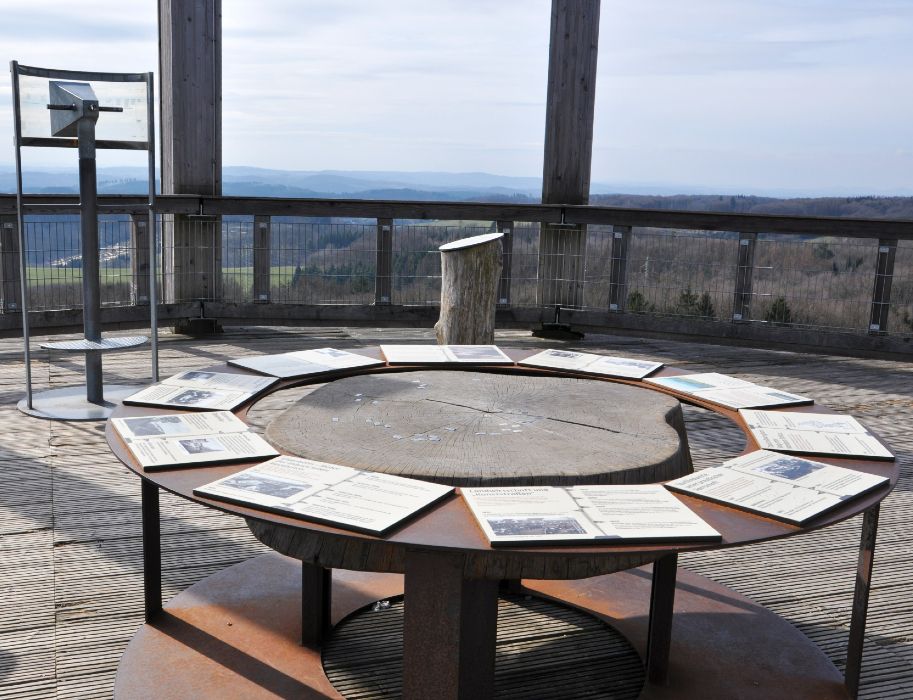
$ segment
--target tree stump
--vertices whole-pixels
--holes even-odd
[[[680,403],[665,394],[626,385],[585,379],[436,370],[350,377],[333,381],[307,395],[269,424],[266,436],[275,445],[301,457],[458,486],[614,484],[640,484],[666,480],[691,473],[692,467]]]
[[[502,233],[489,233],[456,241],[440,246],[442,274],[440,316],[435,328],[439,344],[492,344],[494,338],[495,308],[501,271],[501,243]]]

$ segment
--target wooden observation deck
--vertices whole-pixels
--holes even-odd
[[[0,407],[5,429],[0,436],[0,585],[4,593],[0,616],[0,698],[107,698],[111,695],[116,667],[130,637],[143,622],[142,551],[138,481],[113,456],[105,443],[102,423],[57,423],[28,418],[14,408],[22,390],[22,363],[18,339],[0,341],[2,396]],[[659,360],[696,371],[717,370],[815,397],[819,403],[854,415],[880,434],[897,453],[902,475],[897,487],[882,505],[862,675],[861,698],[913,698],[913,587],[909,575],[909,516],[913,508],[913,363],[733,348],[681,342],[592,335],[567,347]],[[812,638],[840,669],[846,648],[859,530],[859,518],[805,536],[746,548],[681,556],[681,566],[731,587],[788,620]],[[210,574],[266,551],[252,536],[242,520],[162,494],[164,591],[167,598]],[[161,352],[163,375],[210,365],[225,358],[330,345],[343,348],[415,340],[431,341],[432,330],[334,328],[228,328],[223,335],[206,341],[163,334]],[[744,438],[739,430],[715,413],[685,406],[686,425],[695,468],[713,465],[741,451]],[[107,378],[133,382],[147,380],[145,350],[120,355],[106,367]],[[53,388],[78,380],[81,366],[38,359],[35,364],[35,380]],[[254,423],[261,427],[311,387],[268,397],[250,413]],[[548,346],[527,332],[507,331],[497,334],[496,343],[517,347]]]

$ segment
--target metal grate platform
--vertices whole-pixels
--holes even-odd
[[[564,700],[624,700],[637,698],[645,679],[644,668],[637,653],[622,635],[600,620],[581,611],[533,596],[502,593],[499,600],[495,684],[495,697],[501,700],[524,700],[560,698]],[[377,606],[358,611],[335,627],[323,653],[324,670],[335,689],[348,700],[391,700],[401,697],[404,601],[402,597],[389,601],[389,607]]]
[[[123,337],[106,338],[99,341],[92,341],[85,339],[50,342],[44,342],[40,344],[41,348],[50,350],[74,352],[95,351],[113,351],[142,345],[150,340],[145,336],[121,336]]]

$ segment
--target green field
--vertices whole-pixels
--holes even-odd
[[[254,276],[254,268],[250,267],[222,267],[222,276],[227,278],[230,277],[239,281],[250,278],[252,281]],[[274,279],[280,275],[284,278],[291,279],[295,272],[295,265],[275,265],[269,269],[270,277]]]
[[[44,266],[28,266],[27,271],[27,277],[30,286],[37,287],[42,286],[57,285],[82,284],[82,269]],[[132,281],[132,270],[128,267],[100,268],[100,284],[128,283]]]
[[[37,286],[81,284],[82,278],[82,269],[44,266],[29,266],[27,270],[27,277],[31,286]],[[102,284],[128,283],[133,280],[131,268],[125,267],[100,268],[100,280]],[[235,282],[248,289],[253,283],[253,267],[236,267],[234,268],[223,268],[223,280]],[[289,282],[295,274],[295,266],[273,266],[271,270],[271,284],[276,285]]]

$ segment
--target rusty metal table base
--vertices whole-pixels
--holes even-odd
[[[469,700],[493,697],[498,587],[499,581],[463,578],[464,556],[457,554],[418,551],[407,554],[405,580],[405,596],[403,699]]]
[[[659,559],[653,563],[646,657],[647,675],[650,682],[661,684],[666,683],[668,670],[677,572],[677,554],[670,554]]]
[[[639,655],[623,636],[604,621],[581,610],[525,592],[511,593],[502,588],[498,597],[498,619],[494,698],[580,700],[584,698],[611,698],[615,700],[637,700],[645,681],[645,671]],[[334,629],[323,648],[323,667],[332,684],[343,695],[361,700],[389,700],[402,697],[403,673],[404,602],[401,596],[384,603],[369,606],[344,619]]]
[[[301,645],[319,648],[331,627],[332,587],[332,570],[320,566],[301,562]]]
[[[852,610],[845,671],[845,684],[851,698],[855,699],[858,695],[869,597],[871,586],[880,505],[875,505],[864,512]]]
[[[161,577],[161,548],[159,494],[159,487],[144,478],[141,482],[141,503],[143,558],[143,571],[145,614],[145,622],[153,622],[162,610]]]
[[[301,562],[274,554],[266,554],[216,573],[173,598],[154,622],[143,626],[130,643],[118,668],[115,695],[122,700],[153,696],[157,698],[290,697],[310,699],[343,698],[324,674],[319,650],[300,645],[301,619],[295,612],[301,599]],[[816,645],[790,624],[749,600],[700,576],[678,571],[667,684],[646,684],[640,700],[657,700],[738,697],[748,700],[766,700],[772,697],[823,700],[848,698],[842,676]],[[577,607],[610,623],[630,641],[643,657],[646,652],[652,579],[649,567],[573,582],[523,581],[528,592]],[[393,597],[403,592],[403,576],[391,574],[372,574],[335,570],[333,574],[332,618],[334,622],[378,599]],[[438,602],[419,604],[419,609],[438,605],[440,614],[466,618],[474,604],[466,600],[473,585],[445,573],[445,582],[437,587]],[[469,655],[463,661],[471,663],[482,654],[466,648],[467,635],[446,641]],[[439,561],[418,561],[412,567],[441,574]],[[461,611],[443,612],[450,605],[465,606]],[[457,669],[459,683],[470,673]],[[436,674],[437,668],[432,661],[425,671]],[[432,681],[410,681],[431,688]],[[561,697],[561,688],[554,688],[552,697]],[[473,671],[487,674],[488,664]],[[442,596],[444,587],[457,597]],[[490,649],[484,636],[479,647]]]

